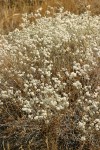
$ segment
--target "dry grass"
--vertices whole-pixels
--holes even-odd
[[[44,0],[39,2],[39,0],[34,0],[30,2],[30,0],[18,0],[14,1],[8,0],[1,0],[0,7],[0,29],[1,33],[5,33],[10,31],[17,27],[18,27],[21,21],[21,14],[25,12],[34,12],[40,7],[42,7],[42,15],[44,15],[46,10],[48,9],[48,6],[51,6],[55,8],[55,12],[59,7],[63,6],[65,10],[71,11],[72,12],[78,14],[82,13],[87,10],[87,5],[91,5],[90,11],[91,11],[93,15],[97,15],[100,14],[100,1],[96,0]]]

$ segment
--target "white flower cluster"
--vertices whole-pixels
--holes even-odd
[[[81,89],[82,88],[82,84],[78,81],[77,81],[73,83],[73,87],[74,85],[77,89]]]
[[[99,98],[100,100],[99,91],[100,89],[98,84],[100,69],[99,71],[100,45],[100,16],[95,16],[93,17],[86,13],[79,15],[75,15],[68,12],[62,12],[62,11],[52,16],[46,17],[42,17],[38,18],[35,22],[30,23],[28,19],[28,15],[26,14],[23,15],[23,24],[21,25],[22,29],[16,29],[12,32],[7,35],[0,35],[0,100],[1,98],[0,104],[4,105],[3,104],[3,99],[12,99],[15,101],[19,101],[23,106],[22,110],[28,114],[29,118],[37,120],[40,119],[47,119],[59,111],[66,110],[74,105],[74,109],[76,107],[82,108],[83,113],[82,120],[78,124],[79,128],[87,132],[93,129],[100,130],[100,121],[98,118],[100,113],[100,109]],[[87,138],[83,136],[81,139],[83,141]],[[46,14],[49,14],[48,10]],[[39,13],[38,11],[38,16],[40,16]],[[32,13],[29,17],[33,15]]]

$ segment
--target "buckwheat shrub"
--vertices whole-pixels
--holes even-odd
[[[48,120],[54,115],[65,112],[69,109],[77,110],[79,108],[81,111],[81,119],[77,120],[77,125],[81,131],[81,141],[83,142],[89,138],[95,143],[95,139],[94,135],[100,130],[100,102],[99,104],[100,96],[99,94],[100,90],[99,75],[100,71],[99,67],[100,53],[100,16],[90,16],[88,12],[80,15],[71,14],[70,12],[66,12],[60,11],[61,12],[55,13],[53,17],[49,16],[40,17],[39,12],[38,13],[39,18],[37,17],[36,21],[30,23],[29,18],[35,16],[33,15],[23,14],[23,22],[20,30],[16,28],[15,30],[11,32],[7,35],[0,35],[0,103],[3,107],[3,100],[12,100],[16,102],[19,101],[22,105],[22,111],[26,112],[30,119],[34,119],[36,120],[43,119]]]

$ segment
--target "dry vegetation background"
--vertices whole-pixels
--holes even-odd
[[[56,7],[55,8],[55,12],[59,7],[63,6],[65,10],[71,11],[72,12],[76,14],[79,14],[85,12],[87,10],[86,6],[91,5],[90,11],[92,12],[92,15],[96,15],[100,14],[100,1],[98,0],[42,0],[15,0],[17,1],[9,0],[0,0],[0,26],[1,32],[8,32],[12,30],[16,27],[18,26],[21,21],[21,14],[27,12],[34,12],[40,7],[42,7],[42,15],[45,15],[45,11],[47,10],[48,6]]]
[[[91,141],[87,140],[86,142],[77,140],[80,136],[79,134],[81,133],[80,129],[76,128],[75,127],[76,123],[74,121],[74,117],[78,115],[81,119],[82,115],[82,112],[78,110],[74,112],[72,107],[69,109],[66,115],[66,111],[62,112],[63,116],[59,114],[53,117],[48,125],[44,120],[38,121],[31,120],[27,118],[27,114],[21,110],[22,107],[19,102],[15,103],[12,101],[8,99],[9,100],[4,100],[4,106],[2,110],[0,107],[0,150],[99,150],[98,146],[96,148],[96,146],[100,144],[100,140],[97,144],[96,142],[98,141],[92,141],[95,143],[91,143]],[[91,11],[91,16],[100,15],[100,1],[98,0],[42,0],[15,0],[17,1],[11,0],[0,0],[0,33],[3,34],[9,33],[9,32],[14,30],[17,26],[19,29],[19,25],[22,21],[22,14],[26,12],[28,13],[32,12],[36,13],[35,12],[38,8],[42,7],[42,11],[41,12],[42,16],[45,16],[45,13],[48,8],[48,6],[50,6],[54,7],[54,11],[57,12],[59,7],[63,6],[65,8],[64,9],[76,14],[80,14],[86,11],[87,9],[88,4],[92,7],[88,10]],[[96,73],[97,75],[96,69],[100,71],[97,67],[92,73],[90,76],[91,76],[95,79]],[[11,62],[5,58],[5,64],[7,64],[9,69],[12,62]],[[99,139],[100,133],[98,130],[95,134],[94,132],[94,139],[95,137]],[[33,19],[35,22],[35,18],[33,18]],[[99,61],[98,59],[98,63],[99,65]],[[72,139],[76,138],[76,140]],[[17,84],[20,84],[20,80],[19,83]],[[53,15],[52,12],[51,15]],[[98,83],[98,81],[95,82]],[[67,123],[67,128],[66,126]]]

